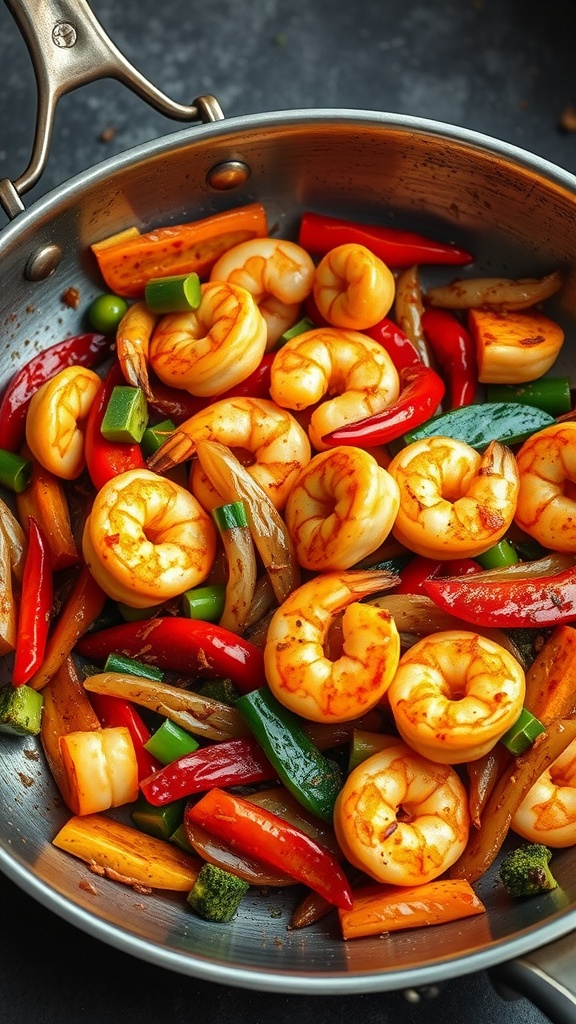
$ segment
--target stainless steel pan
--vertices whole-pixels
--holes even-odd
[[[0,233],[0,387],[32,353],[81,328],[81,312],[101,287],[87,248],[90,243],[133,224],[144,230],[156,224],[192,219],[258,198],[281,235],[292,235],[300,213],[306,208],[383,221],[455,240],[478,255],[474,272],[530,277],[561,267],[567,282],[553,312],[568,330],[564,371],[573,368],[576,319],[576,178],[553,165],[504,143],[448,125],[382,113],[323,110],[288,111],[223,120],[217,102],[208,96],[185,108],[164,97],[130,67],[105,36],[84,0],[6,0],[24,32],[34,61],[40,94],[37,140],[30,166],[17,182],[0,182],[0,199],[12,223]],[[219,928],[187,915],[179,898],[138,897],[129,889],[98,878],[96,896],[85,888],[86,868],[53,848],[49,842],[66,815],[34,742],[4,738],[0,744],[0,869],[37,900],[81,929],[138,957],[182,973],[238,986],[283,992],[346,994],[420,986],[489,968],[497,980],[531,997],[556,1022],[573,1021],[576,1013],[571,932],[576,924],[576,848],[554,857],[560,888],[549,895],[512,904],[495,885],[496,867],[479,884],[489,913],[463,922],[344,944],[332,919],[299,933],[286,931],[291,899],[282,892],[255,893],[246,900],[233,923]],[[64,91],[103,75],[118,77],[170,116],[206,122],[130,151],[87,171],[25,210],[21,197],[39,177],[46,158],[55,103]],[[79,310],[70,309],[61,298],[70,286],[80,292]]]

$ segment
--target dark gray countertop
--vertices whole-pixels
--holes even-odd
[[[576,73],[570,15],[573,0],[427,0],[356,0],[355,4],[338,0],[221,0],[213,4],[183,0],[141,0],[119,4],[109,0],[93,0],[92,7],[121,50],[166,93],[184,103],[203,93],[215,93],[227,116],[277,109],[335,107],[389,110],[454,123],[506,140],[576,172],[576,137],[565,122],[572,106],[576,107]],[[238,1024],[271,1019],[336,1024],[353,1013],[369,1024],[425,1021],[429,1024],[542,1024],[546,1019],[524,1000],[507,1003],[495,993],[484,973],[445,983],[437,997],[412,1005],[399,993],[327,998],[278,995],[234,990],[172,974],[105,947],[53,916],[6,880],[0,878],[0,1020],[12,1024],[70,1021],[99,1022],[185,1021],[200,1014],[218,1024],[233,1018]],[[101,81],[61,99],[47,171],[27,199],[27,203],[96,162],[152,138],[178,129],[114,81]],[[34,127],[35,83],[28,54],[8,10],[0,3],[0,177],[17,178],[27,165]]]

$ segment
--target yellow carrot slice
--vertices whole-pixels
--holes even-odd
[[[57,834],[53,841],[53,845],[88,863],[95,872],[124,883],[158,889],[188,892],[196,880],[203,862],[172,845],[129,826],[100,814],[72,817]]]
[[[399,887],[371,885],[354,891],[352,909],[338,911],[344,940],[393,931],[449,922],[485,912],[485,907],[468,882],[461,880],[433,880],[417,887]]]

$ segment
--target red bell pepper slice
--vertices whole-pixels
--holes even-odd
[[[90,693],[90,701],[103,727],[110,728],[122,726],[128,729],[133,743],[138,766],[138,776],[139,780],[145,779],[160,768],[155,758],[146,749],[144,745],[151,737],[151,733],[140,715],[129,701],[106,694]]]
[[[473,258],[469,253],[452,245],[441,243],[416,233],[388,227],[363,224],[310,212],[302,214],[298,243],[311,254],[323,255],[336,246],[349,243],[361,244],[370,250],[391,268],[403,268],[418,264],[464,265],[472,262]]]
[[[236,739],[213,744],[194,751],[165,766],[141,781],[140,788],[147,801],[154,806],[160,806],[211,788],[248,785],[277,778],[276,772],[253,737],[243,737]]]
[[[471,404],[475,398],[477,383],[477,370],[475,346],[470,333],[451,312],[440,309],[426,309],[422,315],[422,326],[428,341],[439,365],[447,378],[449,388],[450,408],[458,408]]]
[[[18,629],[12,680],[13,685],[18,687],[27,683],[41,664],[44,657],[49,629],[53,597],[53,571],[50,544],[35,519],[28,517],[28,545],[23,574],[18,623]]]
[[[114,363],[105,379],[99,395],[94,399],[86,422],[85,439],[85,454],[88,471],[94,486],[98,489],[119,474],[132,469],[146,468],[146,464],[139,445],[135,444],[109,441],[104,438],[101,432],[102,421],[113,390],[115,386],[125,384],[125,379],[118,363]]]
[[[323,436],[322,441],[331,446],[346,444],[362,447],[371,447],[387,443],[399,437],[408,430],[426,421],[436,410],[444,395],[445,385],[437,373],[422,363],[406,367],[400,373],[401,392],[397,401],[381,412],[356,422],[347,424]]]
[[[352,889],[342,869],[331,853],[298,828],[272,813],[236,795],[215,788],[208,792],[195,804],[186,808],[185,819],[199,825],[218,838],[227,841],[233,848],[287,873],[297,881],[320,893],[332,904],[344,909],[352,907]]]
[[[380,344],[388,353],[398,371],[421,363],[420,355],[412,342],[404,332],[391,320],[384,317],[379,323],[372,327],[366,329],[362,332]]]
[[[230,679],[242,694],[265,684],[263,652],[252,643],[217,625],[203,621],[174,616],[122,623],[82,637],[77,646],[78,653],[90,659],[103,660],[111,653],[121,653],[168,671],[218,676]]]
[[[113,340],[101,334],[88,333],[66,339],[37,354],[18,371],[7,385],[0,402],[0,449],[17,452],[24,442],[26,414],[31,397],[41,385],[61,370],[73,365],[96,367],[109,356]]]
[[[472,559],[461,559],[444,562],[422,556],[415,556],[400,570],[400,582],[394,589],[393,593],[400,594],[427,594],[426,583],[429,578],[439,575],[458,576],[481,573],[482,569],[480,565]]]
[[[576,619],[576,566],[572,566],[552,576],[518,579],[500,580],[485,577],[484,573],[456,578],[452,577],[428,579],[425,583],[426,592],[439,607],[474,625],[499,628],[545,627],[570,622]]]

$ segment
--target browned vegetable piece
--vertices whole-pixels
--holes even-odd
[[[576,712],[576,629],[561,623],[555,628],[526,673],[526,688],[525,705],[528,710],[545,725],[561,718],[567,718]]]

